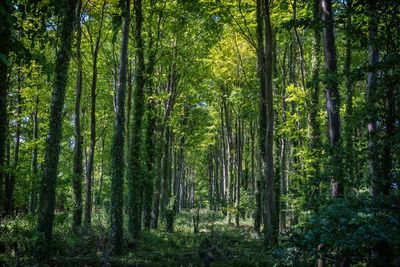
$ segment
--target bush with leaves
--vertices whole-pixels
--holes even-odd
[[[379,256],[381,261],[388,263],[394,262],[394,255],[399,255],[400,243],[400,210],[399,199],[395,199],[381,198],[372,200],[371,198],[365,196],[359,197],[332,199],[328,205],[321,207],[317,213],[306,216],[306,220],[297,227],[292,237],[293,242],[300,248],[303,253],[303,257],[310,263],[323,255],[328,262],[335,263],[341,263],[345,262],[348,264],[365,263],[369,261],[374,260],[371,256],[371,251],[375,250]]]

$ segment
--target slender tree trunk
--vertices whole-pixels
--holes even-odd
[[[285,133],[283,133],[280,140],[280,159],[279,157],[280,165],[280,195],[286,199],[287,192],[288,188],[287,165],[287,161],[288,141]],[[282,63],[282,90],[281,94],[282,100],[282,112],[281,116],[282,124],[286,124],[286,114],[287,110],[286,95],[286,85],[287,71],[286,67],[287,47],[285,47]],[[280,206],[279,210],[280,216],[280,222],[279,220],[280,229],[285,229],[287,226],[287,214],[288,204],[286,200],[282,200]]]
[[[227,140],[226,145],[226,152],[227,158],[226,167],[226,173],[227,177],[226,184],[226,193],[227,205],[233,207],[234,191],[233,192],[232,176],[234,165],[233,160],[234,162],[233,155],[233,143],[232,130],[228,105],[227,100],[227,94],[228,96],[227,88],[222,88],[224,96],[222,100],[223,104],[225,128],[226,128],[226,136]],[[228,220],[232,219],[231,218],[231,214],[228,213]]]
[[[262,204],[263,193],[265,173],[265,166],[266,162],[265,153],[266,121],[266,98],[265,83],[266,79],[265,74],[265,65],[266,60],[265,56],[264,35],[264,21],[263,17],[265,16],[264,0],[257,0],[256,18],[257,24],[256,28],[257,44],[257,67],[260,89],[260,103],[259,110],[260,108],[259,119],[259,131],[258,135],[259,143],[260,158],[259,165],[259,175],[258,179],[256,183],[256,207],[254,227],[256,232],[259,232],[263,215]]]
[[[155,120],[155,111],[153,107],[154,103],[149,102],[147,106],[146,113],[146,131],[145,138],[146,168],[147,166],[146,174],[147,172],[146,178],[144,182],[145,187],[144,190],[144,215],[143,222],[145,228],[150,228],[151,224],[153,202],[154,188],[154,180],[156,174],[155,170],[155,146],[154,141],[155,135],[154,133],[156,129]]]
[[[99,184],[97,194],[95,200],[96,209],[98,209],[101,204],[102,200],[101,196],[102,196],[103,187],[104,173],[104,157],[105,143],[105,139],[103,136],[101,139],[101,154],[100,171]]]
[[[0,59],[0,192],[4,192],[3,191],[3,185],[6,178],[6,162],[5,158],[7,134],[8,123],[7,114],[7,110],[8,72],[8,58],[9,50],[11,46],[11,20],[12,6],[11,2],[7,1],[0,1],[0,9],[4,11],[0,13],[0,34],[1,38],[0,47],[0,54],[2,54],[7,61]],[[2,215],[4,206],[3,202],[5,199],[3,193],[0,193],[0,215]]]
[[[390,193],[390,189],[392,181],[393,173],[392,174],[393,166],[393,149],[395,141],[396,123],[396,96],[395,92],[397,84],[393,84],[386,89],[386,96],[387,108],[385,114],[386,127],[386,131],[383,150],[382,169],[382,180],[383,185],[382,192],[387,195],[391,194]]]
[[[181,135],[180,139],[178,164],[178,179],[176,189],[176,201],[175,205],[176,205],[175,211],[178,212],[180,211],[180,207],[181,197],[180,192],[181,194],[181,184],[185,177],[184,172],[185,174],[185,137]],[[183,119],[186,120],[186,118]]]
[[[90,118],[90,148],[87,169],[86,167],[85,182],[85,193],[86,193],[84,217],[85,224],[90,225],[91,223],[91,214],[93,202],[92,191],[92,178],[94,175],[94,163],[96,140],[96,104],[98,69],[98,55],[100,47],[100,42],[102,34],[103,21],[104,15],[105,10],[106,0],[104,0],[102,7],[100,22],[98,33],[94,47],[92,47],[92,58],[93,62],[92,69],[92,78],[90,96],[91,103]]]
[[[241,128],[242,128],[241,122],[239,116],[237,119],[237,168],[236,189],[236,193],[235,206],[236,212],[235,221],[236,227],[239,227],[240,215],[241,211],[240,204],[241,184],[242,174],[242,149],[243,151],[241,132],[242,132]]]
[[[221,168],[222,178],[222,184],[221,193],[223,201],[223,203],[226,207],[227,203],[227,193],[228,195],[227,188],[228,174],[229,172],[226,148],[226,139],[224,123],[224,118],[222,105],[220,109],[221,119],[221,144],[222,150],[221,159],[222,165],[221,163],[222,169]]]
[[[346,28],[345,61],[344,72],[345,76],[346,96],[345,122],[344,127],[345,125],[344,133],[345,131],[346,159],[346,166],[347,176],[350,180],[354,179],[354,164],[353,141],[353,133],[354,131],[352,126],[353,108],[353,84],[351,74],[352,52],[352,13],[352,0],[348,0],[346,6],[346,11],[347,15],[346,22]]]
[[[323,43],[327,76],[325,80],[325,86],[326,106],[328,118],[328,137],[330,144],[330,156],[331,156],[329,169],[332,186],[331,191],[333,197],[338,197],[343,195],[343,188],[340,179],[342,179],[342,167],[340,153],[340,98],[337,77],[337,64],[334,31],[334,26],[332,4],[332,0],[321,0],[320,4],[323,24]]]
[[[219,153],[219,146],[218,144],[214,147],[213,151],[213,155],[214,177],[214,185],[215,189],[214,194],[214,205],[213,209],[215,212],[218,208],[221,201],[221,193],[220,195],[221,189],[221,181],[219,170],[220,170]]]
[[[142,8],[142,0],[134,0],[135,22],[135,30],[136,54],[137,62],[135,74],[135,82],[136,80],[134,95],[133,114],[129,157],[127,173],[128,185],[128,229],[133,238],[138,238],[141,231],[142,215],[143,203],[142,205],[143,197],[142,176],[140,166],[140,154],[141,138],[142,120],[144,113],[144,94],[145,76],[144,49],[142,34],[142,25],[143,21]]]
[[[74,153],[73,176],[72,182],[73,186],[74,197],[73,218],[73,228],[75,229],[81,225],[82,219],[82,190],[83,168],[82,143],[83,143],[81,131],[81,123],[80,119],[81,107],[82,83],[83,72],[82,69],[81,41],[82,34],[81,21],[81,11],[82,1],[78,0],[76,15],[77,14],[76,22],[76,26],[75,24],[77,34],[76,47],[76,51],[77,71],[76,75],[75,96],[75,117],[74,124],[75,128]]]
[[[39,101],[39,97],[37,94],[35,97],[35,104],[33,116],[33,137],[34,145],[32,151],[31,172],[32,170],[31,186],[29,200],[29,213],[31,214],[35,214],[36,210],[37,194],[37,189],[38,167],[38,147],[37,143],[39,136],[39,124],[38,115]]]
[[[305,88],[305,81],[306,77],[305,64],[304,53],[303,48],[299,35],[296,24],[297,14],[297,0],[294,0],[293,3],[293,18],[295,25],[293,31],[294,29],[294,33],[297,44],[299,49],[300,61],[300,65],[301,83],[303,88]]]
[[[120,252],[122,248],[123,230],[123,188],[124,168],[125,164],[124,159],[124,136],[125,118],[124,114],[125,102],[126,78],[127,74],[128,54],[129,31],[130,27],[130,0],[126,0],[122,9],[122,13],[124,18],[124,22],[122,32],[122,41],[120,53],[120,63],[118,85],[114,115],[114,132],[111,152],[112,150],[111,171],[111,204],[110,229],[111,237],[116,253]]]
[[[145,187],[144,192],[144,210],[143,223],[144,227],[148,229],[151,227],[153,203],[154,197],[154,193],[156,170],[155,164],[156,164],[155,146],[155,142],[154,140],[156,137],[155,133],[156,129],[156,111],[155,104],[151,97],[154,92],[153,83],[152,79],[148,78],[146,82],[148,90],[147,91],[147,98],[146,109],[145,113],[146,121],[145,130],[146,128],[144,144],[145,142],[146,166],[146,178],[144,182]],[[154,71],[156,56],[154,51],[150,54],[146,70],[147,77],[151,77]],[[152,45],[154,41],[150,40],[149,45],[149,51],[152,51]]]
[[[262,4],[260,0],[257,3],[262,6],[262,19],[258,19],[258,23],[263,23],[265,27],[262,32],[265,40],[265,46],[259,47],[257,48],[263,50],[264,56],[260,56],[258,60],[265,58],[265,61],[262,60],[258,62],[260,65],[265,64],[261,69],[264,74],[264,79],[260,79],[263,84],[260,83],[260,87],[265,93],[265,114],[260,114],[260,117],[264,117],[265,133],[265,147],[263,147],[265,162],[265,180],[264,197],[265,201],[264,210],[264,230],[266,245],[268,246],[277,244],[277,236],[279,228],[278,217],[276,206],[276,198],[274,176],[273,153],[273,129],[274,125],[273,118],[274,117],[273,110],[272,72],[273,48],[273,43],[272,28],[270,20],[270,13],[269,0],[265,0]],[[259,111],[264,112],[263,107]]]
[[[133,75],[133,69],[134,61],[133,59],[130,63],[128,58],[127,75],[127,93],[126,114],[126,119],[125,136],[125,140],[126,144],[129,144],[131,139],[130,131],[131,125],[132,102],[132,98],[133,80],[134,80]],[[125,149],[125,158],[126,164],[128,164],[129,158],[129,149]]]
[[[19,157],[21,130],[21,111],[22,107],[21,86],[22,74],[20,70],[18,73],[18,84],[17,101],[16,123],[15,141],[14,156],[12,170],[8,177],[6,181],[5,212],[8,215],[14,215],[14,196],[15,182],[17,175],[19,161]]]
[[[50,104],[49,129],[46,143],[44,165],[43,167],[44,173],[41,186],[40,203],[40,210],[38,222],[38,232],[45,237],[48,242],[51,239],[53,226],[55,202],[55,193],[58,170],[58,166],[60,151],[60,145],[62,134],[62,110],[64,103],[67,80],[68,67],[70,59],[73,28],[75,20],[76,0],[64,0],[64,8],[60,11],[61,16],[60,33],[60,46],[57,53],[55,65],[55,72],[54,87]]]
[[[253,121],[250,121],[250,164],[250,173],[251,171],[250,178],[251,176],[250,183],[250,191],[252,196],[254,196],[255,190],[255,128]]]
[[[313,20],[315,25],[313,31],[313,43],[312,66],[312,85],[310,89],[310,110],[309,114],[310,136],[310,148],[312,155],[312,167],[311,176],[313,180],[312,184],[316,191],[319,187],[320,163],[319,156],[318,152],[321,146],[320,135],[320,129],[318,119],[319,106],[320,88],[320,81],[319,83],[320,75],[320,64],[321,42],[321,37],[320,28],[316,26],[319,25],[321,18],[319,0],[313,0]]]
[[[381,176],[379,162],[378,134],[377,123],[378,117],[376,103],[378,95],[377,92],[377,85],[378,71],[376,70],[376,66],[379,62],[379,51],[376,45],[378,34],[378,20],[376,12],[376,5],[371,2],[369,5],[370,12],[369,31],[368,29],[369,37],[369,47],[368,51],[369,55],[369,66],[371,69],[368,75],[368,79],[366,91],[367,103],[369,113],[368,132],[369,165],[371,181],[371,195],[375,198],[380,193],[386,191],[380,177]]]
[[[157,175],[157,179],[155,182],[155,190],[153,198],[154,200],[153,204],[152,213],[151,228],[154,229],[158,229],[159,214],[160,208],[160,204],[162,189],[162,174],[161,170],[162,164],[162,153],[159,153],[157,157],[157,162],[158,170],[159,170],[156,175]]]

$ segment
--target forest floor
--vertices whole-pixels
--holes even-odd
[[[94,215],[91,227],[83,227],[75,234],[71,229],[71,218],[65,213],[56,214],[51,257],[45,261],[51,266],[108,266],[107,264],[114,266],[271,266],[277,263],[277,251],[267,253],[263,245],[263,237],[254,232],[252,226],[253,222],[252,218],[241,219],[241,227],[235,227],[233,216],[231,224],[224,218],[222,212],[214,212],[203,209],[200,210],[199,233],[194,233],[192,217],[194,211],[184,211],[178,214],[175,221],[174,233],[167,233],[162,223],[158,231],[150,230],[144,231],[140,241],[125,240],[125,251],[117,257],[112,254],[107,233],[107,217],[104,211],[99,211]],[[32,216],[22,216],[14,219],[2,220],[0,226],[0,266],[6,262],[5,266],[43,266],[42,263],[38,265],[35,259],[35,247],[37,236],[35,229],[37,218]]]

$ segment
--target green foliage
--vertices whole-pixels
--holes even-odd
[[[303,259],[309,262],[313,262],[319,257],[319,253],[325,254],[327,258],[331,259],[332,263],[342,261],[345,257],[349,264],[358,264],[365,263],[369,256],[371,249],[378,247],[379,253],[388,255],[386,260],[393,260],[393,256],[399,254],[400,244],[400,233],[398,229],[400,228],[398,199],[382,198],[374,200],[364,196],[357,196],[357,197],[342,199],[337,199],[323,206],[321,206],[318,213],[305,215],[301,224],[297,226],[292,239],[303,253]],[[319,245],[322,245],[322,249],[318,250]]]

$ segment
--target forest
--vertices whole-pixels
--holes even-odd
[[[400,266],[400,0],[0,0],[0,266],[341,266]]]

